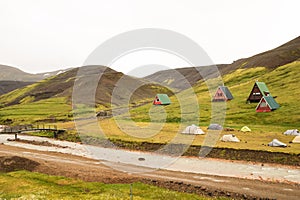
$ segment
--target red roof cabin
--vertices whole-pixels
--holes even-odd
[[[214,96],[212,101],[215,102],[228,101],[233,99],[233,97],[231,93],[227,87],[225,86],[219,86]]]
[[[155,97],[154,102],[153,100],[153,105],[167,105],[171,104],[171,102],[167,94],[157,94]]]
[[[280,107],[279,105],[272,96],[265,96],[262,98],[261,99],[256,108],[256,112],[270,112],[275,110],[279,108]]]

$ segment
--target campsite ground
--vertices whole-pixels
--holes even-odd
[[[140,143],[145,142],[159,144],[165,144],[170,142],[175,136],[179,135],[185,127],[180,127],[179,123],[172,123],[156,124],[151,131],[148,126],[150,124],[146,122],[135,122],[134,125],[130,122],[126,121],[118,121],[118,125],[114,119],[106,119],[99,121],[99,125],[90,120],[82,120],[77,122],[76,125],[81,130],[89,130],[91,136],[97,136],[101,135],[113,141],[120,140],[127,142],[135,142]],[[226,131],[226,129],[221,132],[217,132],[214,139],[215,141],[214,147],[223,148],[258,150],[273,152],[280,152],[292,154],[300,154],[300,145],[295,143],[291,143],[295,136],[285,135],[281,131],[270,131],[268,132],[260,129],[264,126],[262,125],[251,125],[252,132],[242,132],[237,129]],[[233,134],[240,139],[241,143],[227,142],[223,142],[219,140],[223,134]],[[205,135],[187,136],[185,137],[192,137],[193,142],[190,144],[198,146],[203,145],[204,141],[208,135],[204,134]],[[279,148],[269,147],[268,144],[275,138],[287,144],[288,148]],[[75,130],[75,122],[67,122],[65,123],[60,123],[56,124],[59,128],[71,130]],[[70,140],[80,141],[80,137],[75,137],[75,133],[70,135],[60,136],[63,138]],[[148,128],[144,136],[151,136],[142,138],[133,136],[137,134],[141,135],[144,127]],[[156,132],[156,127],[163,127],[157,134]],[[207,134],[207,128],[201,127]],[[87,134],[82,134],[77,136],[83,137]],[[283,128],[278,125],[278,130]],[[124,132],[124,127],[125,129],[129,133]],[[119,129],[121,124],[123,129]],[[272,129],[277,129],[274,125]],[[155,132],[156,134],[150,135]]]

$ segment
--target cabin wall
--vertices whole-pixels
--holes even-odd
[[[156,105],[160,105],[163,104],[159,101],[154,100],[153,104]]]
[[[260,91],[257,85],[255,85],[252,90],[248,99],[248,101],[253,102],[259,102],[263,96]]]
[[[157,96],[156,96],[154,101],[153,102],[154,105],[161,105],[161,102]]]
[[[213,98],[213,101],[227,101],[227,99],[224,94],[221,90],[222,89],[218,89],[215,94]]]
[[[264,100],[262,100],[260,104],[258,106],[256,110],[256,112],[271,112],[271,109],[270,108]]]

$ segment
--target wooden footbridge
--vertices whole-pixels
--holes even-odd
[[[56,125],[48,125],[42,124],[39,124],[35,125],[21,125],[9,127],[5,127],[0,133],[3,134],[15,134],[16,139],[18,134],[29,132],[53,132],[54,138],[57,138],[58,135],[63,133],[67,130],[63,129],[58,129]]]

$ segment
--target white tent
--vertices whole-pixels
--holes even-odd
[[[292,143],[300,143],[300,135],[296,136],[293,140]]]
[[[240,141],[235,135],[231,134],[227,135],[223,135],[221,138],[221,141],[226,142],[240,142]]]
[[[288,130],[283,133],[286,135],[293,135],[297,136],[300,135],[300,132],[296,129],[292,130]]]
[[[193,124],[194,125],[188,126],[186,127],[185,130],[184,129],[182,133],[185,134],[195,134],[199,135],[201,134],[205,134],[201,128]]]
[[[288,146],[284,143],[283,143],[276,139],[272,139],[274,140],[268,144],[268,146],[275,147],[286,147]]]

